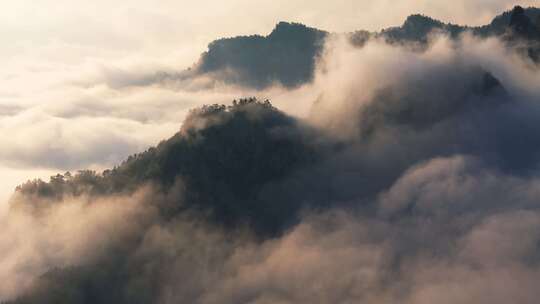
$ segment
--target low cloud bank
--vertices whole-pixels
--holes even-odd
[[[60,201],[38,192],[16,193],[12,200],[18,203],[2,221],[6,228],[0,234],[0,278],[11,283],[0,287],[0,299],[15,299],[13,303],[54,303],[60,300],[70,303],[175,303],[179,301],[198,303],[533,303],[538,299],[540,223],[538,164],[540,160],[539,123],[540,71],[494,39],[480,40],[465,36],[459,42],[440,37],[424,53],[374,40],[359,50],[340,40],[328,41],[313,83],[291,91],[280,91],[279,99],[298,97],[287,101],[289,111],[310,111],[305,118],[292,118],[270,107],[248,104],[230,108],[211,108],[194,115],[185,128],[165,145],[178,143],[191,136],[181,147],[185,154],[173,154],[178,150],[161,148],[129,163],[135,173],[160,172],[147,164],[160,157],[177,165],[176,158],[196,151],[195,163],[204,173],[181,166],[167,177],[148,178],[148,184],[96,196],[91,185],[72,196],[62,195]],[[275,206],[286,206],[293,213],[274,235],[258,235],[249,221],[279,221],[283,218],[267,218]],[[288,143],[239,160],[229,153],[231,144],[240,138],[256,150],[262,137],[266,143]],[[211,216],[212,209],[243,215],[235,225],[225,225]],[[296,167],[279,163],[288,148],[302,156]],[[257,165],[232,171],[226,166],[233,160]],[[265,163],[285,169],[265,178]],[[232,192],[229,186],[242,184],[246,191]],[[236,172],[234,176],[212,175],[216,172]],[[292,138],[302,142],[301,146],[289,145]],[[256,185],[244,176],[258,176]],[[248,133],[250,124],[260,133]],[[264,92],[279,92],[277,87]],[[223,203],[216,207],[207,202]]]

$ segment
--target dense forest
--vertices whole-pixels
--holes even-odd
[[[166,192],[170,192],[179,187],[186,190],[182,199],[162,210],[167,217],[173,217],[183,210],[192,208],[212,211],[212,217],[220,223],[229,226],[244,222],[253,226],[262,235],[275,234],[292,222],[301,206],[284,204],[277,201],[267,201],[259,195],[265,185],[291,174],[295,170],[313,162],[319,157],[312,142],[304,135],[298,122],[272,106],[269,101],[259,101],[253,98],[235,100],[231,106],[219,105],[209,105],[193,110],[183,123],[182,130],[169,139],[141,153],[133,155],[116,167],[101,173],[85,170],[72,174],[68,172],[51,177],[50,181],[32,180],[20,186],[16,190],[21,197],[15,196],[13,205],[42,201],[35,208],[46,208],[47,202],[61,201],[65,198],[84,195],[99,196],[131,193],[145,184],[151,184]]]
[[[199,61],[195,66],[195,74],[215,74],[224,81],[261,89],[278,83],[290,88],[307,83],[312,80],[316,62],[322,51],[324,38],[335,34],[312,28],[296,23],[279,22],[269,36],[244,36],[217,40],[209,44],[207,52],[203,53]],[[360,47],[369,39],[382,39],[391,43],[402,44],[416,43],[421,49],[425,47],[430,35],[434,32],[447,34],[451,37],[456,38],[467,31],[478,37],[501,37],[531,59],[538,61],[540,49],[540,9],[532,7],[525,9],[518,7],[514,10],[506,12],[494,18],[490,24],[477,27],[464,26],[444,23],[429,17],[417,14],[409,16],[401,26],[388,28],[378,32],[359,31],[345,34],[353,43]],[[528,41],[526,47],[520,44],[524,41]]]
[[[428,55],[431,32],[440,30],[455,38],[467,30],[479,37],[499,37],[502,46],[517,54],[522,66],[506,65],[525,75],[535,75],[540,47],[540,9],[515,7],[481,28],[447,24],[422,15],[411,15],[402,26],[375,33],[360,31],[346,34],[356,52],[373,39],[385,43],[380,52],[405,58],[379,68],[389,71],[369,75],[379,87],[356,83],[358,74],[353,60],[338,80],[326,79],[331,90],[322,91],[306,118],[292,117],[265,99],[241,98],[226,104],[211,104],[192,109],[173,136],[105,171],[84,170],[54,175],[47,181],[35,179],[18,186],[9,202],[13,231],[37,239],[44,233],[52,238],[26,248],[26,238],[0,243],[2,249],[20,248],[40,273],[8,304],[193,303],[470,303],[471,298],[480,303],[504,303],[515,298],[528,304],[539,299],[535,285],[539,278],[540,210],[538,203],[540,184],[540,108],[537,88],[518,76],[527,85],[517,86],[512,73],[502,73],[456,52],[457,46],[449,47],[450,56]],[[295,23],[279,23],[270,35],[227,38],[213,41],[192,72],[220,78],[233,84],[261,88],[280,82],[287,91],[313,80],[316,61],[324,50],[324,39],[333,34]],[[13,268],[23,274],[31,266],[17,264]]]

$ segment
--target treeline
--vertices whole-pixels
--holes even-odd
[[[260,191],[268,184],[317,159],[317,153],[295,120],[274,108],[268,100],[260,101],[254,98],[234,100],[231,106],[209,105],[193,110],[186,119],[181,130],[171,138],[143,152],[130,156],[118,166],[100,173],[88,170],[52,176],[48,182],[34,180],[17,187],[15,197],[24,198],[13,201],[13,205],[33,203],[40,201],[53,202],[69,197],[85,195],[98,196],[133,192],[144,184],[151,184],[161,191],[168,192],[181,186],[184,193],[175,206],[164,208],[162,212],[173,213],[192,208],[211,211],[218,223],[234,226],[238,223],[252,223],[261,234],[278,232],[286,221],[282,218],[293,218],[300,206],[282,204],[260,196]]]
[[[331,33],[296,23],[279,22],[269,36],[254,35],[220,39],[210,43],[207,52],[203,53],[195,69],[196,73],[203,74],[209,73],[223,81],[250,87],[262,88],[277,84],[287,87],[295,87],[309,82],[313,79],[316,61],[321,54],[325,40]],[[445,33],[454,38],[467,31],[478,37],[500,37],[519,52],[538,62],[540,51],[540,9],[531,7],[526,9],[519,7],[495,17],[490,24],[474,27],[445,23],[427,16],[417,14],[409,16],[401,26],[391,27],[378,32],[357,31],[345,34],[354,46],[361,47],[372,38],[385,40],[389,43],[415,45],[421,50],[428,46],[430,35],[433,31]],[[528,45],[523,47],[523,42]]]

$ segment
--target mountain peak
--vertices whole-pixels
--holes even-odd
[[[518,5],[516,5],[512,10],[512,15],[525,15],[525,9],[522,7]]]
[[[305,25],[304,24],[295,22],[279,21],[274,28],[274,29],[272,32],[290,29],[306,29],[309,28]]]
[[[525,10],[520,6],[515,6],[511,12],[509,26],[512,31],[517,34],[521,36],[529,38],[536,37],[540,37],[540,30],[531,20],[527,15]]]
[[[530,24],[531,23],[529,18],[525,15],[525,10],[520,6],[515,6],[511,12],[510,23],[509,22],[510,27],[511,27],[518,32],[521,32],[526,31],[527,28]]]
[[[403,25],[403,27],[408,28],[412,28],[428,26],[439,26],[443,25],[443,23],[430,17],[420,14],[415,14],[408,16]]]
[[[326,32],[313,28],[312,28],[300,23],[280,21],[276,25],[268,37],[275,39],[286,39],[291,38],[293,39],[306,34],[313,34],[311,33],[319,34],[323,34]]]

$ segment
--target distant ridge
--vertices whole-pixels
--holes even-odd
[[[322,50],[324,39],[331,33],[298,23],[279,22],[268,36],[255,35],[219,39],[210,43],[193,70],[197,75],[210,74],[223,82],[261,89],[276,84],[282,85],[286,87],[295,87],[311,81],[313,78],[315,63]],[[467,30],[480,37],[499,36],[512,45],[517,40],[526,40],[530,43],[524,50],[521,46],[518,51],[528,56],[534,61],[538,62],[540,57],[540,8],[529,7],[525,9],[517,6],[513,10],[505,12],[495,17],[490,24],[474,27],[445,23],[427,16],[416,14],[410,15],[401,26],[391,27],[378,32],[358,31],[346,34],[354,45],[361,46],[370,38],[375,37],[384,39],[390,43],[416,43],[420,45],[427,45],[430,33],[437,31],[448,33],[450,37],[455,38]]]
[[[207,52],[203,53],[197,68],[200,73],[219,72],[225,73],[230,82],[238,83],[259,88],[265,87],[276,82],[288,87],[296,86],[312,80],[314,61],[321,51],[324,39],[329,33],[297,23],[280,22],[268,36],[253,35],[215,40],[209,44]]]

